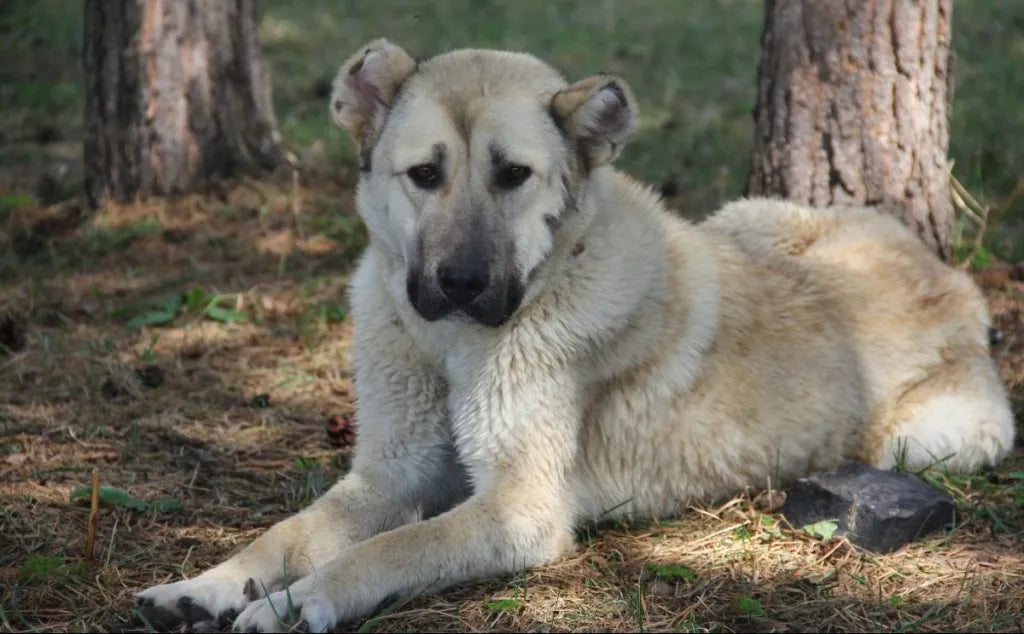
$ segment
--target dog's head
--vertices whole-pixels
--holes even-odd
[[[500,326],[517,311],[535,272],[551,254],[566,216],[574,211],[573,196],[592,169],[614,160],[634,128],[635,108],[629,88],[617,77],[598,75],[570,85],[553,69],[528,54],[464,49],[417,63],[400,48],[382,39],[369,43],[343,65],[334,83],[330,106],[334,120],[349,131],[360,153],[361,175],[356,202],[374,240],[405,265],[407,298],[423,318],[431,321],[459,313],[487,326]]]

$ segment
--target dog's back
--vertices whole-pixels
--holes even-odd
[[[891,467],[899,445],[905,447],[904,459],[919,467],[939,461],[951,468],[968,469],[1000,459],[1012,445],[1013,425],[1005,394],[987,350],[987,333],[990,322],[985,299],[968,275],[941,262],[898,220],[865,207],[815,209],[779,200],[753,199],[731,203],[703,225],[707,228],[730,236],[757,258],[787,260],[806,269],[828,286],[857,351],[869,412],[862,458]]]

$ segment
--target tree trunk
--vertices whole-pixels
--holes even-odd
[[[202,183],[241,172],[258,172],[272,169],[281,162],[280,137],[271,105],[269,81],[259,57],[255,0],[86,0],[84,4],[84,68],[86,91],[84,155],[87,193],[94,206],[109,198],[124,202],[139,196],[174,194],[192,190]]]
[[[775,195],[818,206],[837,204],[871,204],[904,219],[930,247],[947,260],[950,256],[952,213],[949,188],[948,119],[952,95],[953,59],[950,47],[952,0],[767,0],[759,70],[754,156],[747,188],[748,195]]]

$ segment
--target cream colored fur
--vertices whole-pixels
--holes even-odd
[[[300,619],[315,632],[369,613],[388,596],[459,583],[551,561],[573,546],[573,527],[583,520],[626,514],[668,516],[778,475],[787,480],[852,459],[892,467],[898,440],[912,469],[938,462],[965,471],[998,461],[1012,447],[1014,432],[1006,395],[987,352],[988,315],[982,295],[967,276],[940,263],[898,222],[868,209],[818,209],[758,198],[731,203],[703,224],[694,225],[665,210],[650,190],[604,164],[620,149],[620,139],[595,144],[567,185],[543,179],[565,171],[573,150],[556,131],[529,122],[544,111],[524,109],[525,97],[548,99],[565,85],[555,73],[527,56],[473,52],[439,58],[415,71],[401,58],[415,106],[390,114],[411,119],[406,129],[373,111],[335,112],[361,143],[372,143],[373,172],[360,184],[359,203],[372,239],[352,281],[353,356],[358,392],[358,441],[352,471],[311,507],[273,527],[237,556],[193,579],[151,588],[139,594],[143,612],[168,621],[186,619],[194,625],[237,612],[236,629],[281,630],[277,616],[288,614],[283,563],[294,580],[288,592]],[[441,140],[458,147],[457,126],[442,123],[454,107],[443,90],[454,91],[469,115],[471,140],[480,128],[523,138],[537,183],[522,191],[512,229],[519,263],[541,262],[514,317],[497,328],[455,318],[426,322],[406,299],[407,234],[432,203],[402,190],[400,156]],[[586,97],[607,81],[583,85],[565,109],[569,136],[575,115],[581,135],[604,121],[603,107],[633,106],[628,93]],[[567,186],[574,189],[573,207],[549,236],[537,224]],[[472,67],[495,84],[456,80]],[[385,69],[391,44],[370,44]],[[350,59],[338,82],[360,80]],[[520,92],[502,96],[507,84]]]

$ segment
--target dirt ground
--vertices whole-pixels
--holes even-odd
[[[195,575],[314,498],[347,468],[352,434],[345,426],[353,408],[347,353],[346,276],[366,238],[346,189],[326,182],[311,185],[284,177],[275,184],[242,182],[178,200],[112,207],[90,216],[72,202],[47,208],[20,208],[0,217],[0,631],[146,630],[133,616],[133,593],[146,586]],[[582,529],[577,552],[548,566],[435,595],[404,597],[350,627],[368,631],[483,630],[574,631],[674,630],[679,631],[883,631],[1020,630],[1024,625],[1024,450],[1018,446],[1013,457],[997,469],[965,477],[933,473],[930,482],[954,494],[962,516],[956,530],[926,538],[891,555],[877,556],[855,549],[842,539],[820,539],[790,528],[754,490],[718,505],[696,508],[680,518],[642,524],[615,524]],[[993,352],[1016,403],[1019,426],[1024,398],[1024,287],[1020,268],[996,261],[975,273],[989,296],[997,330]],[[70,499],[75,488],[89,485],[95,468],[103,486],[117,487],[99,513],[92,561],[85,560],[89,505]]]

